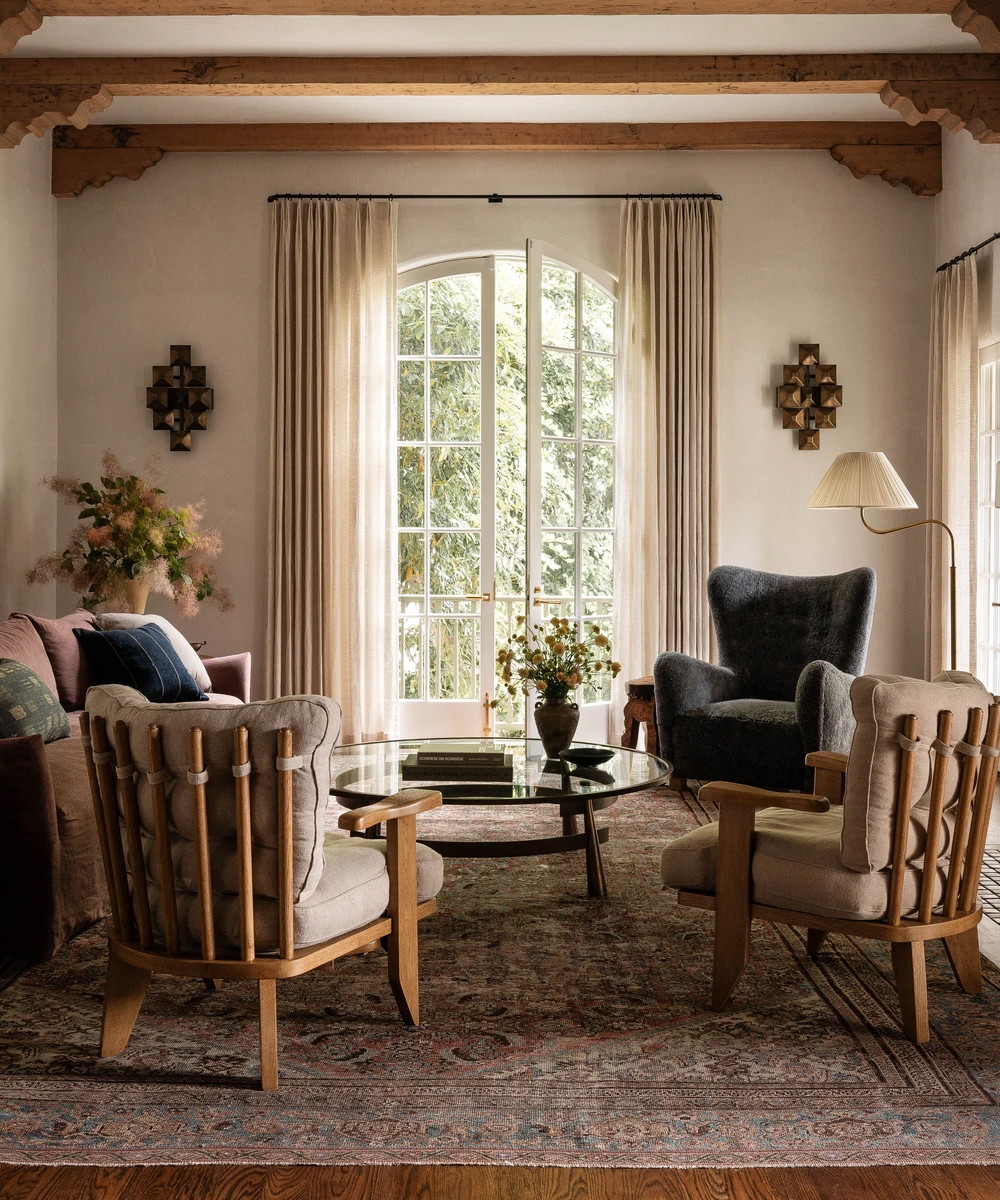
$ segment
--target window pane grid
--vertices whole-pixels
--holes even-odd
[[[490,275],[469,272],[431,277],[401,290],[398,350],[400,487],[399,683],[403,700],[480,699],[481,690],[495,693],[494,665],[480,659],[481,607],[465,595],[494,590],[494,634],[499,645],[526,614],[525,469],[526,422],[524,260],[496,257],[484,271],[495,271],[495,289],[483,290]],[[610,619],[613,455],[614,298],[578,270],[559,264],[543,302],[542,318],[557,335],[544,337],[550,395],[542,432],[555,475],[552,482],[566,493],[549,512],[542,539],[557,558],[543,566],[548,591],[562,602],[528,618],[565,614],[581,636],[585,621]],[[483,484],[486,387],[481,372],[494,364],[496,484],[496,578],[479,579],[479,551],[487,553],[482,521],[494,515],[479,511]],[[500,694],[495,716],[498,734],[524,731],[525,697]],[[590,689],[580,700],[608,699]],[[496,313],[489,316],[491,290]]]

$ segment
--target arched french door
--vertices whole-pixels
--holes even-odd
[[[472,736],[494,728],[497,733],[516,733],[525,729],[525,702],[501,692],[496,710],[495,653],[520,613],[535,621],[558,614],[582,621],[610,617],[612,608],[614,443],[614,280],[558,249],[529,241],[525,256],[493,255],[439,262],[400,274],[398,302],[399,625],[398,650],[402,736]],[[609,695],[591,688],[579,697],[583,709],[579,737],[607,740]]]

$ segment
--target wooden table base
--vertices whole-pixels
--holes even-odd
[[[655,719],[654,690],[653,677],[644,677],[628,681],[626,685],[626,702],[623,713],[624,727],[621,739],[621,746],[636,749],[640,727],[645,730],[645,752],[658,756],[658,738]]]
[[[592,810],[584,815],[585,831],[542,838],[483,841],[448,841],[420,838],[420,842],[447,858],[463,858],[523,857],[585,851],[587,867],[588,896],[606,898],[608,893],[600,846],[609,840],[608,827],[596,827]]]

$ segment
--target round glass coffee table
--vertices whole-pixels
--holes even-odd
[[[610,746],[597,748],[610,752],[608,760],[595,767],[574,768],[560,760],[548,760],[538,740],[519,738],[449,738],[375,742],[341,746],[331,756],[331,792],[345,808],[356,809],[408,788],[428,788],[441,791],[444,805],[506,806],[519,805],[551,805],[558,809],[562,833],[545,838],[442,841],[419,838],[445,857],[497,857],[541,855],[579,851],[585,852],[589,896],[608,896],[600,846],[609,839],[609,828],[596,826],[595,812],[611,807],[621,795],[666,783],[671,773],[670,765],[658,757],[636,750]],[[461,768],[448,768],[448,779],[404,778],[403,763],[423,747],[432,747],[435,740],[472,749],[502,750],[511,756],[513,781],[464,781],[454,776]],[[370,830],[368,836],[381,837],[381,828]],[[596,743],[574,743],[573,749]]]

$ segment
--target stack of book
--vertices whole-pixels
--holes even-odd
[[[512,756],[501,747],[471,742],[428,742],[404,759],[401,766],[401,775],[404,780],[416,781],[509,782],[513,780]]]

